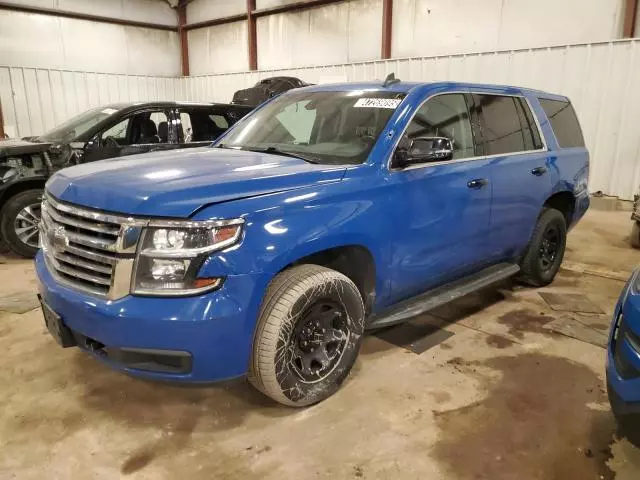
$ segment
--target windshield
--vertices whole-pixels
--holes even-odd
[[[109,106],[107,107],[100,107],[89,110],[72,118],[59,126],[39,137],[41,141],[59,142],[63,143],[72,141],[81,136],[98,123],[119,111],[123,107],[117,106]]]
[[[312,163],[333,164],[355,164],[364,162],[386,124],[404,96],[403,93],[383,91],[363,91],[317,92],[287,93],[268,104],[246,119],[238,123],[221,141],[218,147],[271,152],[297,156]]]

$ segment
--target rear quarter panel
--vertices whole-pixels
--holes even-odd
[[[551,195],[562,192],[569,192],[574,195],[576,202],[572,220],[568,228],[573,227],[584,214],[589,206],[589,193],[588,189],[589,171],[589,153],[586,147],[560,148],[550,122],[540,104],[539,97],[555,100],[568,101],[566,97],[542,93],[538,94],[529,92],[526,95],[537,117],[548,147],[549,153],[547,165],[548,165],[551,184]]]

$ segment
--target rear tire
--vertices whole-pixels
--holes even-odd
[[[335,393],[348,375],[356,360],[362,341],[364,329],[364,307],[362,298],[355,284],[346,276],[336,271],[316,265],[300,265],[281,272],[271,281],[262,304],[255,335],[248,380],[259,390],[276,401],[285,405],[300,407],[320,402]]]
[[[540,287],[550,284],[554,279],[562,262],[566,245],[566,221],[564,215],[556,209],[544,207],[539,217],[526,252],[520,264],[521,270],[520,279],[524,282],[533,286]]]
[[[630,238],[630,245],[634,248],[640,248],[640,227],[637,221],[634,221],[634,222],[632,226]]]
[[[31,189],[19,193],[11,197],[5,204],[0,214],[0,236],[12,252],[26,258],[30,258],[34,257],[38,249],[38,231],[37,227],[40,220],[40,206],[43,193],[41,189]]]

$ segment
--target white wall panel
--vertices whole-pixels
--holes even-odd
[[[258,66],[262,69],[341,62],[350,62],[377,58],[380,53],[382,4],[381,0],[354,0],[349,2],[314,8],[298,12],[292,12],[257,18]]]
[[[167,25],[177,25],[177,14],[165,0],[11,0],[11,3],[30,6],[80,13],[152,23]]]
[[[178,34],[175,32],[110,24],[43,15],[0,10],[0,65],[39,68],[71,69],[75,70],[154,75],[178,75],[180,71],[180,51]]]
[[[0,103],[2,107],[5,132],[10,136],[27,136],[41,134],[75,115],[93,107],[124,101],[175,100],[185,98],[183,78],[109,74],[89,72],[81,72],[0,66]]]
[[[188,31],[190,70],[192,75],[196,75],[214,72],[221,73],[246,70],[248,66],[247,37],[248,33],[247,22],[235,22],[227,24]]]
[[[194,77],[184,79],[188,100],[230,101],[235,90],[253,85],[261,78],[278,75],[291,75],[313,83],[324,83],[326,79],[350,81],[366,81],[383,78],[392,71],[402,80],[421,81],[461,81],[518,85],[560,93],[570,97],[577,111],[591,156],[591,190],[630,199],[640,184],[640,136],[637,131],[640,118],[640,48],[640,39],[589,44],[432,57],[423,57],[299,68]]]
[[[453,54],[567,44],[604,41],[620,37],[622,29],[622,13],[625,0],[475,0],[393,0],[393,23],[392,56],[396,57]]]
[[[187,4],[187,23],[195,23],[208,20],[226,17],[239,14],[246,13],[246,0],[193,0]]]

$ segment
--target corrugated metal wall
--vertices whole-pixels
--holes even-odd
[[[520,85],[565,94],[572,99],[581,121],[586,140],[592,156],[590,189],[630,200],[640,183],[640,80],[640,39],[608,42],[557,47],[432,57],[423,57],[290,69],[190,77],[185,79],[187,98],[191,100],[230,101],[235,90],[251,86],[261,78],[277,75],[291,75],[313,83],[382,79],[392,71],[402,80],[423,81],[447,80]]]
[[[425,57],[290,69],[200,76],[184,78],[139,76],[24,68],[0,67],[0,96],[6,132],[13,136],[24,136],[41,133],[88,108],[118,101],[144,101],[156,99],[229,102],[235,90],[251,86],[261,78],[277,75],[292,75],[313,83],[383,79],[391,71],[404,80],[424,81],[451,80],[521,85],[564,94],[571,98],[579,115],[587,143],[592,155],[591,174],[591,190],[630,199],[640,183],[640,75],[640,38],[593,44],[435,57]]]
[[[185,90],[186,84],[182,78],[128,75],[27,68],[0,66],[0,101],[4,122],[5,133],[11,136],[25,136],[41,134],[73,116],[90,108],[120,101],[174,100],[186,98]]]

